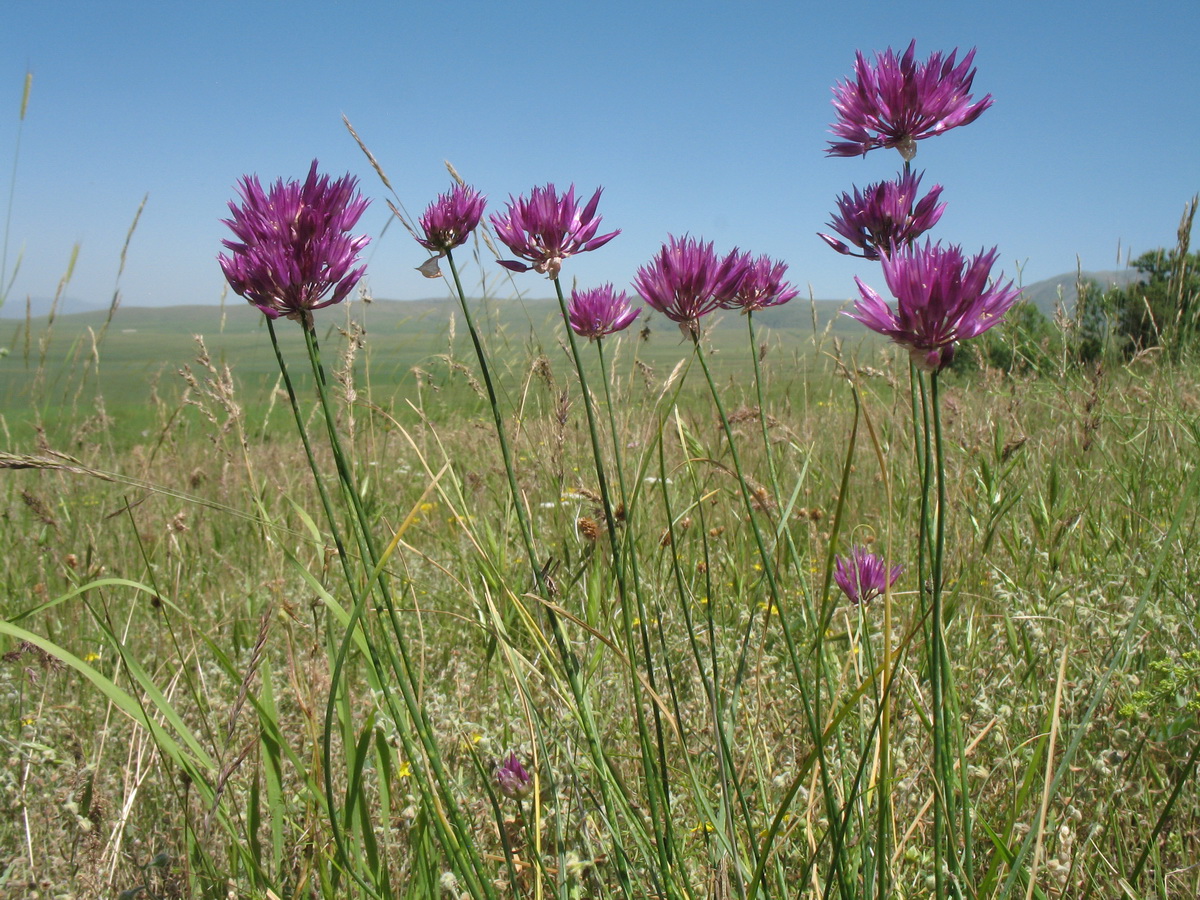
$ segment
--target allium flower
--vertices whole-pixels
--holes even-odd
[[[425,237],[417,239],[420,244],[432,252],[440,255],[463,244],[478,225],[486,204],[486,198],[470,186],[456,185],[452,190],[440,195],[429,206],[418,221]]]
[[[835,558],[834,580],[853,605],[866,604],[885,592],[887,588],[894,584],[903,570],[901,565],[893,566],[889,572],[882,558],[860,546],[855,546],[848,557],[839,556]]]
[[[941,52],[933,53],[924,64],[915,63],[915,39],[899,60],[890,47],[882,55],[876,54],[874,64],[869,64],[860,50],[856,55],[855,79],[837,83],[833,90],[838,119],[830,131],[842,141],[830,142],[827,155],[847,157],[865,154],[876,147],[895,147],[907,162],[916,155],[916,141],[941,134],[949,129],[972,122],[993,103],[990,93],[976,103],[971,102],[971,91],[975,70],[970,67],[976,50],[969,51],[960,63],[955,66],[956,48],[944,61]]]
[[[927,241],[923,249],[915,245],[883,255],[880,262],[887,285],[898,302],[894,312],[876,292],[856,277],[861,296],[856,302],[854,312],[845,314],[881,334],[908,348],[914,362],[925,371],[937,373],[951,362],[957,342],[974,337],[994,326],[1019,297],[1020,289],[1008,284],[988,284],[990,270],[998,255],[996,247],[965,261],[960,247],[932,245]]]
[[[619,230],[596,237],[601,218],[595,214],[603,188],[598,189],[581,212],[578,208],[574,194],[574,184],[560,199],[552,183],[532,190],[529,197],[511,198],[505,213],[490,216],[498,237],[514,254],[530,262],[532,266],[512,260],[501,260],[500,264],[514,271],[523,272],[532,269],[553,279],[558,276],[563,260],[572,255],[600,248],[619,234]]]
[[[506,797],[517,799],[522,799],[528,795],[533,785],[532,777],[524,767],[515,753],[511,752],[504,761],[493,763],[493,776],[497,789]]]
[[[784,280],[787,269],[786,263],[775,261],[763,255],[748,264],[745,277],[733,298],[721,302],[721,307],[728,309],[740,309],[747,313],[773,306],[781,305],[795,298],[800,293]]]
[[[855,187],[853,195],[843,193],[837,202],[838,213],[828,225],[852,244],[862,250],[862,254],[853,252],[847,244],[826,233],[818,235],[839,253],[876,260],[893,245],[899,247],[911,244],[922,234],[934,226],[941,217],[946,204],[937,204],[943,187],[936,185],[920,201],[916,200],[921,177],[905,171],[896,180],[872,184],[861,192]]]
[[[217,259],[232,289],[271,318],[286,316],[297,318],[311,311],[343,301],[362,277],[366,266],[354,267],[370,238],[348,234],[370,202],[357,193],[357,179],[348,174],[332,183],[327,175],[318,176],[315,159],[304,183],[279,180],[265,193],[257,176],[244,176],[237,187],[243,203],[229,202],[232,218],[223,221],[238,239],[222,241],[230,255],[220,254]]]
[[[750,267],[749,255],[735,250],[722,259],[715,254],[711,243],[706,244],[687,236],[680,239],[670,236],[653,261],[639,269],[634,281],[634,288],[650,306],[677,323],[685,334],[694,337],[698,334],[698,320],[704,315],[733,300],[748,274]]]
[[[615,293],[611,283],[594,289],[582,291],[573,289],[568,307],[568,323],[575,333],[593,340],[625,329],[637,319],[642,307],[632,308],[626,292]]]

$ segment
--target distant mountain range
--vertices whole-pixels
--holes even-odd
[[[1122,286],[1138,280],[1141,276],[1135,269],[1066,273],[1025,286],[1022,292],[1023,299],[1034,304],[1046,316],[1052,318],[1060,306],[1070,315],[1074,308],[1077,279],[1094,281],[1103,288]],[[395,318],[428,320],[428,328],[444,320],[457,305],[444,298],[407,301],[376,300],[375,307],[385,320]],[[814,306],[804,299],[798,299],[790,304],[760,313],[755,318],[767,327],[812,329]],[[557,303],[549,300],[493,298],[487,304],[493,314],[501,313],[506,320],[515,313],[520,318],[538,320],[557,313]],[[101,323],[107,314],[109,305],[93,303],[73,297],[60,298],[57,315],[95,317]],[[122,320],[150,315],[155,320],[183,307],[122,307],[116,313],[114,326],[119,328]],[[815,300],[815,310],[818,327],[822,328],[840,309],[849,309],[852,304],[847,300]],[[25,300],[11,297],[0,309],[0,320],[25,319],[27,312]],[[34,297],[29,299],[29,314],[35,319],[45,319],[53,304],[53,297]],[[256,319],[256,315],[249,305],[234,296],[226,306],[226,315]],[[188,315],[194,315],[208,309],[217,315],[217,307],[193,307]],[[729,324],[738,322],[737,314],[725,314]],[[852,328],[857,327],[847,320],[845,324]],[[842,324],[841,317],[834,322]]]
[[[73,297],[62,297],[59,301],[56,315],[66,315],[101,311],[107,313],[108,304],[93,303]],[[27,314],[27,298],[10,296],[0,309],[0,319],[24,319]],[[53,296],[28,297],[28,314],[37,320],[47,317],[53,305]]]
[[[1060,307],[1068,315],[1072,314],[1077,296],[1077,283],[1082,282],[1094,281],[1102,290],[1117,286],[1122,287],[1142,279],[1143,275],[1134,269],[1068,273],[1039,281],[1022,288],[1022,300],[1032,303],[1048,318],[1053,318]]]
[[[231,297],[222,310],[218,305],[121,306],[113,316],[113,330],[153,330],[190,329],[201,332],[209,331],[222,319],[230,327],[241,330],[260,326],[264,316],[239,297]],[[374,299],[365,309],[355,300],[352,315],[370,323],[371,329],[404,329],[436,335],[446,332],[451,315],[455,315],[459,332],[464,329],[458,303],[448,297],[413,300]],[[482,327],[502,325],[515,334],[527,333],[561,317],[557,301],[550,298],[528,298],[493,297],[486,300],[470,300]],[[823,330],[832,318],[834,331],[852,334],[859,326],[836,313],[850,306],[850,301],[797,300],[792,303],[756,314],[756,319],[764,328],[813,330],[814,325]],[[107,317],[108,308],[65,298],[58,303],[57,316],[63,328],[98,328]],[[0,309],[0,320],[19,328],[26,315],[26,304],[10,302]],[[719,328],[746,328],[742,318],[736,311],[717,311],[711,324]],[[32,298],[29,309],[36,328],[45,323],[52,300]],[[344,319],[328,308],[317,315],[322,321],[339,323]],[[675,328],[660,315],[652,314],[653,328]],[[8,331],[0,327],[0,336]]]

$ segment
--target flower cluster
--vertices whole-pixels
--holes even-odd
[[[229,202],[232,217],[223,221],[238,239],[222,241],[230,255],[220,254],[217,259],[231,288],[272,319],[284,316],[296,318],[343,300],[361,279],[366,266],[355,266],[369,238],[348,234],[370,202],[357,193],[357,178],[347,175],[335,181],[317,173],[318,162],[314,159],[305,182],[279,180],[266,192],[255,175],[244,176],[238,186],[242,203]]]
[[[619,230],[596,236],[602,218],[595,214],[603,188],[597,190],[582,210],[577,207],[573,184],[561,198],[552,184],[532,189],[529,197],[511,198],[505,213],[491,216],[491,221],[498,237],[515,255],[533,264],[529,265],[513,260],[501,260],[500,264],[516,272],[524,272],[532,269],[553,279],[558,277],[563,260],[572,255],[600,248],[619,234]]]
[[[903,570],[903,566],[897,565],[888,570],[884,560],[879,556],[860,546],[854,546],[849,556],[836,556],[834,580],[853,605],[865,605],[883,593],[896,582]]]
[[[421,245],[435,254],[416,269],[427,278],[441,278],[439,259],[465,242],[478,225],[486,204],[486,198],[472,187],[460,184],[455,186],[452,190],[438,196],[426,209],[418,222],[425,237],[413,235]]]
[[[532,777],[522,764],[515,753],[511,752],[505,760],[493,762],[493,776],[497,789],[505,796],[512,799],[522,799],[529,794],[533,786],[533,781]]]
[[[733,297],[720,303],[722,308],[731,309],[740,309],[745,313],[751,313],[765,308],[784,304],[795,298],[800,293],[784,280],[788,265],[763,255],[747,265],[746,273]]]
[[[632,308],[628,295],[624,292],[616,292],[610,283],[597,288],[581,291],[573,289],[568,309],[568,323],[576,334],[594,340],[625,329],[637,319],[642,307]]]
[[[993,102],[990,94],[972,104],[971,90],[975,71],[971,66],[975,52],[974,48],[956,65],[956,49],[944,60],[941,53],[933,53],[923,65],[915,62],[915,39],[899,60],[891,48],[876,56],[874,65],[868,63],[861,51],[856,54],[855,79],[837,83],[833,89],[838,120],[830,129],[841,141],[830,142],[827,155],[847,157],[867,154],[871,149],[895,147],[907,162],[916,155],[916,142],[975,121]]]
[[[915,62],[915,40],[899,59],[890,47],[870,64],[861,52],[856,54],[855,77],[833,87],[838,118],[831,131],[844,141],[830,143],[829,156],[855,156],[879,147],[896,147],[905,160],[905,169],[894,181],[882,182],[842,195],[830,226],[843,240],[828,234],[818,235],[836,251],[878,261],[898,306],[894,312],[875,291],[856,278],[861,294],[850,317],[908,348],[916,366],[934,374],[951,363],[958,342],[978,335],[995,325],[1020,295],[1011,285],[989,286],[989,272],[998,254],[995,248],[966,261],[959,247],[927,243],[919,248],[915,240],[939,222],[946,205],[939,203],[942,186],[936,185],[918,201],[921,175],[912,175],[907,166],[916,153],[916,142],[974,121],[993,104],[990,94],[972,103],[974,48],[956,63],[957,49],[946,56],[934,52],[924,64]]]
[[[486,204],[486,197],[480,194],[472,187],[458,184],[452,190],[440,195],[426,210],[419,222],[425,238],[416,238],[420,244],[432,252],[441,255],[465,243],[480,221]]]
[[[854,253],[846,243],[828,234],[819,234],[832,248],[842,254],[860,256],[869,260],[877,260],[894,246],[901,247],[912,243],[937,223],[946,207],[938,202],[943,187],[936,185],[920,201],[916,199],[922,176],[904,172],[897,179],[873,184],[860,192],[856,187],[851,195],[844,193],[837,202],[838,212],[828,225],[862,253]]]
[[[938,372],[951,363],[957,342],[979,335],[995,325],[1020,295],[1020,289],[1008,284],[989,284],[990,269],[999,255],[995,247],[966,261],[960,247],[927,243],[924,247],[912,246],[880,260],[888,288],[897,299],[897,308],[894,312],[877,293],[856,277],[860,293],[854,312],[845,314],[908,348],[915,363],[926,372]]]
[[[736,250],[721,258],[713,251],[713,245],[687,236],[680,239],[668,235],[668,241],[652,261],[638,270],[634,283],[635,290],[650,306],[678,324],[683,332],[694,337],[698,334],[698,319],[725,304],[733,302],[750,270],[749,255]]]

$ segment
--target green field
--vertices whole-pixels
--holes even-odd
[[[114,439],[153,428],[151,389],[163,402],[177,401],[185,385],[179,373],[184,366],[195,368],[201,336],[213,366],[229,367],[241,401],[252,411],[264,412],[279,374],[261,313],[238,299],[229,306],[119,309],[106,330],[107,313],[83,313],[57,317],[48,328],[46,320],[0,320],[0,345],[10,352],[0,359],[0,415],[17,433],[39,418],[51,427],[67,427],[88,417],[97,396],[117,425]],[[373,401],[405,414],[405,398],[420,393],[440,407],[457,410],[473,396],[453,364],[471,364],[472,349],[455,300],[355,303],[321,321],[326,340],[338,340],[354,321],[367,338],[354,359],[355,371],[368,378]],[[518,389],[529,373],[521,367],[540,355],[556,356],[552,363],[561,369],[570,359],[554,352],[564,339],[555,300],[491,299],[480,305],[492,350],[509,364],[502,370],[509,388]],[[861,342],[865,330],[837,314],[842,305],[820,300],[816,305],[800,303],[759,314],[772,351],[789,357],[799,376],[807,370],[815,323],[822,347],[830,348],[834,337]],[[670,369],[682,353],[677,327],[660,318],[647,324],[650,338],[627,350],[623,362],[630,367],[635,357],[655,370]],[[741,372],[746,342],[744,318],[727,312],[712,333],[716,367],[735,379]],[[282,327],[281,337],[294,353],[304,350],[297,329]],[[431,390],[417,391],[418,378]]]
[[[745,319],[729,313],[703,344],[731,430],[727,435],[698,363],[662,318],[607,343],[610,408],[591,347],[584,347],[610,489],[623,497],[617,557],[609,545],[584,405],[561,325],[548,301],[474,303],[500,392],[516,483],[549,588],[534,577],[466,327],[451,305],[385,303],[325,310],[316,318],[357,496],[341,494],[297,326],[278,323],[302,412],[347,551],[339,560],[259,312],[245,307],[118,311],[100,342],[105,316],[67,316],[48,323],[0,322],[1,463],[0,712],[0,897],[460,896],[462,872],[482,872],[499,897],[861,897],[885,867],[894,898],[931,895],[935,815],[927,614],[917,573],[920,494],[907,358],[824,307],[800,302],[757,320],[764,398],[761,417]],[[1196,787],[1200,368],[1145,356],[1128,364],[946,376],[943,401],[947,469],[945,611],[955,802],[963,897],[1200,897],[1200,799]],[[891,596],[854,607],[830,583],[834,556],[865,543],[905,567]],[[538,778],[528,794],[507,797],[491,768],[513,751]],[[352,500],[389,553],[374,594]],[[340,656],[356,597],[364,620]],[[457,859],[444,835],[468,836]],[[399,695],[411,686],[419,715]]]

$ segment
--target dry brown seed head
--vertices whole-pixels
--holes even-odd
[[[577,521],[577,529],[580,535],[590,542],[595,542],[599,536],[599,524],[593,519],[586,516],[580,516]]]

